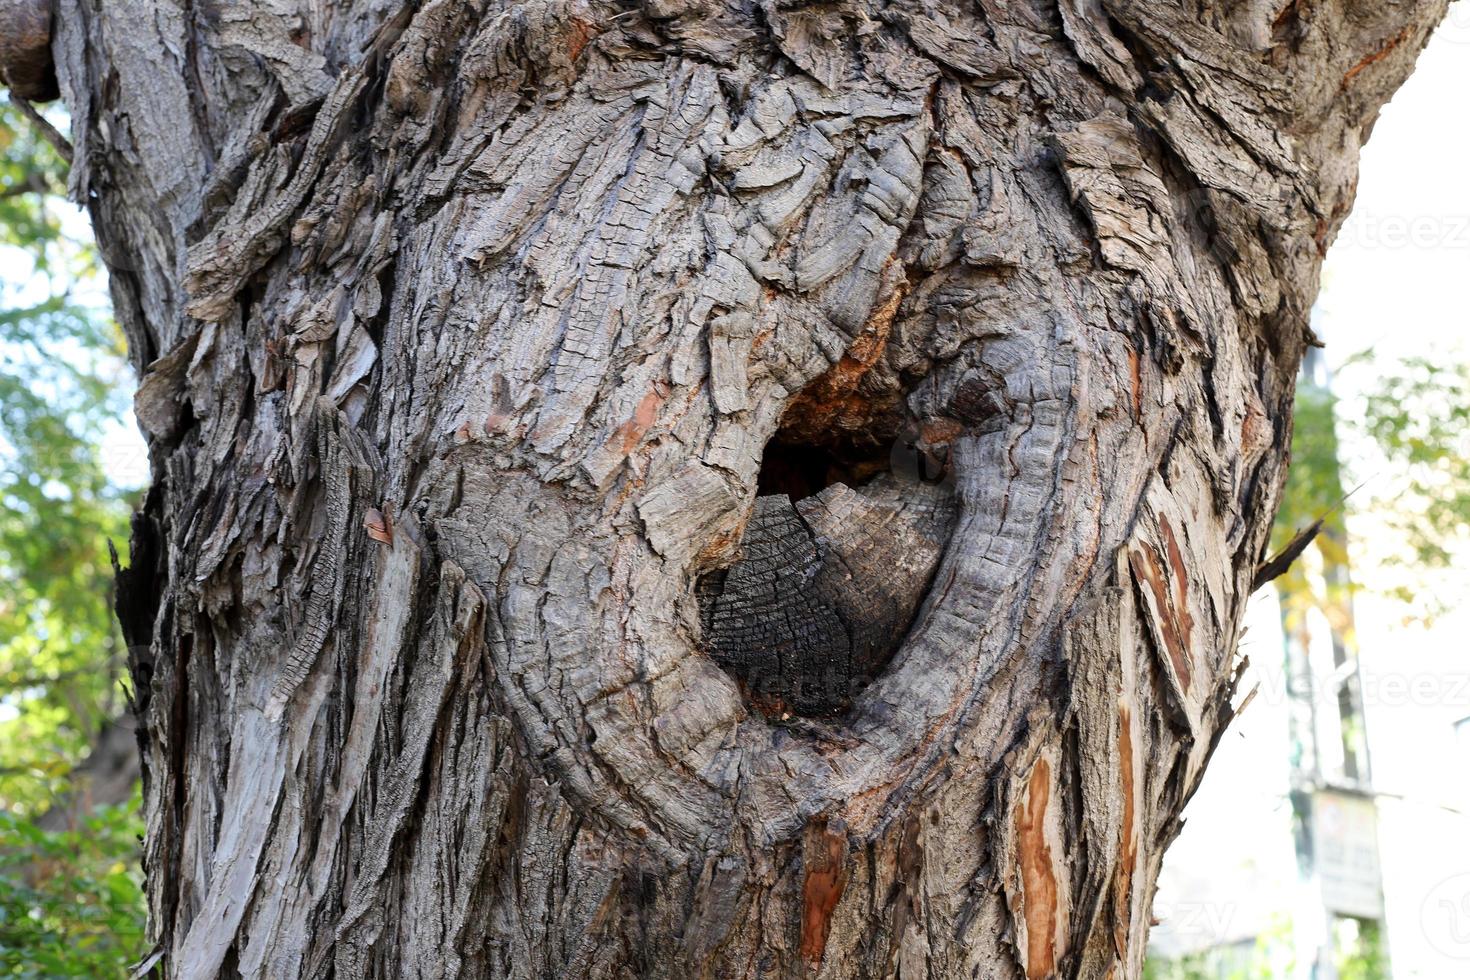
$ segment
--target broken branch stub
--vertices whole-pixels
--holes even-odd
[[[58,98],[59,91],[51,49],[52,6],[50,0],[0,0],[0,80],[17,96],[30,101],[48,101]]]

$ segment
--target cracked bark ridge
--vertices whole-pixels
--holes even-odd
[[[572,0],[276,0],[226,5],[170,0],[57,0],[52,51],[73,124],[72,194],[90,208],[135,367],[154,477],[124,603],[145,743],[149,930],[164,977],[1138,977],[1161,855],[1229,717],[1239,625],[1285,472],[1293,388],[1324,251],[1351,205],[1358,150],[1445,4],[867,0],[822,4]],[[799,589],[770,592],[772,607],[859,625],[832,657],[884,665],[839,715],[771,723],[711,656],[768,661],[770,645],[723,641],[697,582],[719,568],[757,593],[794,566],[760,567],[751,535],[771,526],[808,548]],[[796,416],[854,436],[904,420],[947,460],[947,518],[908,517],[875,479],[783,506],[757,499],[763,460],[795,403]],[[790,625],[742,618],[779,647]]]

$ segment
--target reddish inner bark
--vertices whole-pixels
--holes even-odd
[[[1017,819],[1026,929],[1026,968],[1028,980],[1052,976],[1055,971],[1056,954],[1055,941],[1059,902],[1051,849],[1046,837],[1045,820],[1050,791],[1050,765],[1044,757],[1036,762],[1029,780],[1026,800],[1017,811]]]

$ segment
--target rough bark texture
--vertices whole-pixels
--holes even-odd
[[[1283,478],[1293,387],[1322,256],[1351,203],[1357,150],[1445,6],[1361,0],[1225,3],[1152,0],[527,1],[455,0],[56,0],[54,52],[78,150],[72,190],[91,207],[142,383],[136,409],[150,439],[155,481],[122,585],[145,741],[150,924],[166,977],[1137,977],[1159,861],[1229,715],[1239,621]],[[764,638],[720,639],[713,581],[781,576],[740,549],[752,512],[767,443],[840,460],[894,437],[941,464],[952,510],[936,549],[873,542],[837,519],[799,579],[844,626],[881,625],[885,642],[841,640],[821,616],[795,627],[740,614]],[[785,720],[716,663],[761,667],[783,643],[804,657],[830,643],[872,682]],[[851,541],[906,562],[886,585],[878,562],[854,561],[850,579],[813,582]],[[877,507],[893,477],[815,497]]]
[[[59,93],[50,50],[51,26],[51,4],[46,0],[0,0],[0,52],[0,83],[21,99],[43,101],[55,99]]]

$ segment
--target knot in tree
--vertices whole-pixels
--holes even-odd
[[[708,652],[740,685],[752,704],[769,716],[840,714],[885,665],[904,638],[932,578],[956,512],[949,488],[902,475],[884,474],[856,490],[839,482],[794,503],[785,493],[758,497],[743,539],[741,557],[730,569],[705,577],[700,588],[702,626]]]

